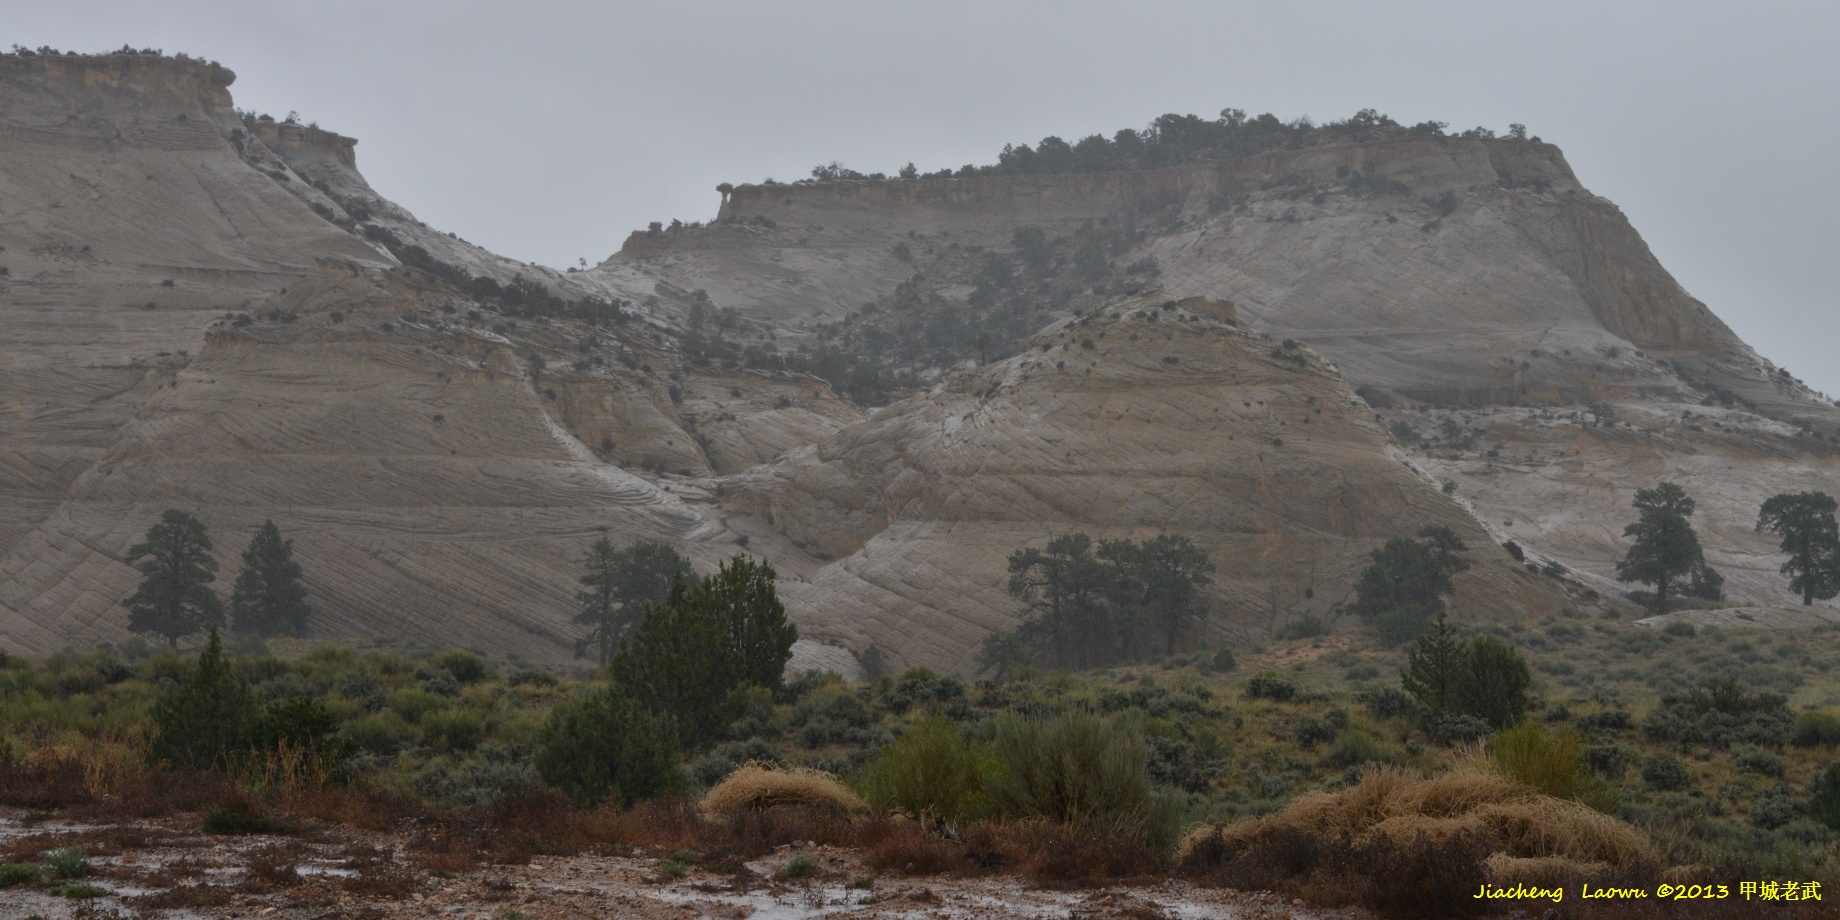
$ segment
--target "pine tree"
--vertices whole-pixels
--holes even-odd
[[[1436,614],[1430,630],[1419,636],[1401,676],[1402,687],[1428,709],[1435,718],[1459,712],[1465,676],[1465,648],[1442,610]]]
[[[1836,500],[1826,493],[1815,491],[1773,496],[1762,505],[1757,522],[1758,531],[1768,530],[1781,536],[1780,550],[1791,556],[1780,568],[1781,574],[1790,575],[1790,588],[1802,594],[1804,605],[1811,605],[1814,598],[1828,599],[1840,594],[1840,526],[1836,522]]]
[[[302,581],[302,568],[293,558],[291,539],[284,541],[273,520],[267,520],[256,532],[242,556],[243,567],[233,585],[231,611],[235,629],[240,633],[264,636],[300,636],[312,611],[306,600],[308,592]]]
[[[1656,585],[1655,596],[1656,612],[1665,614],[1668,587],[1683,576],[1690,576],[1696,567],[1704,564],[1702,548],[1689,520],[1695,509],[1695,503],[1676,483],[1662,482],[1652,489],[1639,490],[1633,503],[1640,513],[1639,519],[1625,528],[1624,536],[1635,538],[1635,542],[1616,566],[1619,581],[1650,583]]]
[[[1518,722],[1527,709],[1526,691],[1531,681],[1529,669],[1525,659],[1510,644],[1491,636],[1476,636],[1465,650],[1460,707],[1466,713],[1480,719],[1497,730]]]
[[[127,561],[144,575],[138,590],[120,603],[130,610],[128,625],[131,630],[164,636],[175,649],[179,638],[224,621],[221,601],[209,585],[215,581],[217,562],[210,554],[212,546],[204,524],[191,514],[171,508],[148,531],[143,541],[130,548]]]
[[[589,648],[597,649],[601,666],[608,664],[626,636],[639,621],[648,605],[659,603],[668,596],[674,577],[682,576],[694,586],[696,579],[689,561],[666,543],[640,542],[624,550],[615,550],[610,540],[603,537],[591,546],[584,562],[586,573],[579,579],[584,588],[576,597],[582,607],[573,622],[590,627],[588,633],[577,645],[577,655]]]

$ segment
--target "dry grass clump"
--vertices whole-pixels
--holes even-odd
[[[867,812],[867,807],[861,798],[828,773],[809,769],[779,769],[755,761],[742,765],[705,795],[701,803],[702,811],[711,816],[732,817],[747,811],[759,811],[782,805],[826,806],[848,813]]]
[[[1246,887],[1290,888],[1301,893],[1322,894],[1325,886],[1309,882],[1316,869],[1349,858],[1377,869],[1370,885],[1341,886],[1345,899],[1369,902],[1363,890],[1380,897],[1382,887],[1398,888],[1400,881],[1377,871],[1383,866],[1423,867],[1426,884],[1475,886],[1484,877],[1500,883],[1559,881],[1652,871],[1659,860],[1654,846],[1638,829],[1573,801],[1548,797],[1502,776],[1469,768],[1422,780],[1393,770],[1372,770],[1351,790],[1307,796],[1272,814],[1224,827],[1203,827],[1191,833],[1178,849],[1177,862],[1187,871]],[[1453,861],[1469,863],[1467,878],[1447,871]],[[1387,913],[1389,904],[1368,904]]]
[[[1527,787],[1493,774],[1460,770],[1421,780],[1389,769],[1368,772],[1354,788],[1338,793],[1318,793],[1298,800],[1274,814],[1224,827],[1203,827],[1191,833],[1178,852],[1178,862],[1188,866],[1207,852],[1240,852],[1256,846],[1277,833],[1299,831],[1325,839],[1344,837],[1358,843],[1380,837],[1401,843],[1423,836],[1435,842],[1474,832],[1505,856],[1520,858],[1558,857],[1625,868],[1655,864],[1655,847],[1636,828],[1572,801],[1539,795]]]

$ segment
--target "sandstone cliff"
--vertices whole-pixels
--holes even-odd
[[[704,567],[738,551],[773,560],[805,638],[795,663],[847,669],[871,642],[901,661],[964,670],[981,635],[1016,622],[1002,573],[1009,552],[1075,529],[1101,536],[1191,535],[1219,567],[1211,615],[1186,641],[1243,643],[1301,615],[1332,615],[1374,545],[1436,522],[1462,533],[1479,565],[1459,582],[1459,615],[1490,620],[1617,596],[1612,568],[1633,490],[1677,477],[1700,499],[1702,533],[1737,605],[1787,601],[1767,540],[1748,529],[1757,503],[1776,490],[1835,487],[1836,410],[1753,352],[1666,274],[1614,206],[1581,188],[1557,148],[1536,142],[1435,138],[1298,150],[1155,171],[739,187],[710,226],[641,234],[592,271],[559,272],[502,258],[423,224],[371,188],[357,169],[355,141],[330,131],[237,116],[223,67],[133,54],[85,58],[0,58],[0,455],[0,648],[31,652],[125,636],[126,549],[167,506],[197,511],[214,529],[227,583],[248,530],[272,517],[296,540],[319,610],[313,636],[392,635],[566,662],[578,554],[595,537],[671,540]],[[851,403],[821,379],[753,359],[899,318],[888,298],[974,315],[976,260],[1012,252],[1017,228],[1039,227],[1058,253],[1040,277],[1046,312],[996,359],[915,366],[923,387],[878,410]],[[1073,284],[1068,240],[1103,233],[1116,244],[1103,279]],[[531,284],[554,304],[598,303],[594,310],[523,309],[483,295],[471,279]],[[1535,576],[1495,544],[1510,539],[1569,577]],[[703,347],[717,313],[730,351]]]

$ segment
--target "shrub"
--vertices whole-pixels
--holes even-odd
[[[1684,621],[1674,621],[1667,624],[1663,629],[1663,635],[1681,638],[1693,638],[1698,632],[1692,623]]]
[[[1272,671],[1266,671],[1249,679],[1244,690],[1246,697],[1253,699],[1269,699],[1279,701],[1293,700],[1297,694],[1297,687],[1292,681]]]
[[[1163,850],[1173,844],[1180,815],[1154,794],[1148,771],[1149,751],[1140,721],[1123,716],[1102,717],[1076,711],[1045,719],[1033,719],[1007,713],[994,719],[992,750],[998,765],[988,786],[995,809],[1011,817],[1043,817],[1066,824],[1085,825],[1129,835]]]
[[[1786,709],[1784,697],[1771,693],[1747,694],[1738,683],[1728,680],[1714,680],[1681,694],[1664,696],[1660,705],[1643,724],[1644,731],[1651,739],[1682,744],[1702,744],[1722,749],[1740,743],[1774,747],[1787,743],[1794,735],[1794,720]]]
[[[344,723],[343,733],[346,738],[363,750],[378,754],[390,755],[414,739],[414,729],[396,711],[383,711],[362,716]]]
[[[845,686],[812,695],[795,706],[790,717],[791,726],[798,729],[801,746],[815,749],[831,742],[857,742],[863,740],[872,721],[871,714],[854,692]]]
[[[6,863],[0,865],[0,888],[39,884],[44,871],[40,865],[29,863]]]
[[[1297,640],[1314,638],[1326,635],[1329,631],[1327,624],[1314,615],[1307,615],[1282,626],[1274,633],[1274,638],[1281,640]]]
[[[528,793],[541,783],[527,752],[497,744],[485,744],[480,747],[476,755],[459,761],[446,757],[432,759],[413,776],[412,787],[416,793],[431,801],[451,806],[477,808],[497,806],[502,802]]]
[[[1365,731],[1350,728],[1342,730],[1336,737],[1334,745],[1326,752],[1325,759],[1339,767],[1350,768],[1372,763],[1382,763],[1393,759],[1393,751]]]
[[[460,684],[465,685],[479,682],[493,676],[495,669],[492,664],[471,651],[454,648],[450,648],[435,655],[428,661],[431,665],[446,671]]]
[[[1784,776],[1786,769],[1783,759],[1774,753],[1754,747],[1746,747],[1739,750],[1734,757],[1734,766],[1738,771],[1779,778]]]
[[[1753,825],[1768,830],[1777,830],[1803,817],[1803,808],[1790,797],[1786,788],[1779,787],[1765,793],[1751,806],[1749,818]]]
[[[612,689],[600,689],[555,706],[544,728],[534,762],[541,779],[569,796],[577,805],[593,805],[610,798],[624,805],[679,784],[675,726],[668,717],[654,714]]]
[[[876,807],[901,806],[924,820],[933,819],[956,825],[981,817],[989,810],[989,800],[984,791],[988,769],[986,756],[948,719],[941,716],[925,716],[908,729],[896,743],[884,749],[864,772],[863,787],[870,803]]]
[[[422,720],[421,727],[425,738],[439,749],[447,751],[471,751],[484,739],[487,729],[485,716],[476,709],[463,706],[429,713]]]
[[[1382,686],[1364,688],[1357,692],[1356,697],[1371,714],[1379,718],[1394,718],[1408,716],[1415,709],[1415,702],[1411,696],[1399,688]]]
[[[1797,715],[1795,723],[1794,744],[1801,747],[1812,747],[1821,746],[1831,749],[1840,745],[1840,714],[1830,710],[1809,710]]]
[[[790,879],[806,877],[815,873],[817,869],[816,863],[810,856],[798,856],[789,861],[780,874],[784,878]]]
[[[202,823],[202,829],[205,833],[215,835],[251,835],[272,833],[279,829],[279,824],[273,816],[248,799],[239,796],[213,807]]]
[[[79,847],[68,847],[47,852],[44,863],[54,877],[61,879],[85,878],[91,870],[86,851]]]
[[[1657,755],[1649,758],[1644,762],[1641,773],[1643,781],[1652,789],[1659,791],[1673,791],[1686,788],[1691,780],[1685,765],[1676,758],[1663,755]]]
[[[1568,728],[1550,732],[1539,720],[1527,719],[1498,733],[1488,746],[1489,759],[1502,774],[1527,785],[1545,795],[1584,802],[1602,812],[1614,807],[1617,795],[1599,782],[1589,768],[1586,751],[1579,735]]]
[[[1613,744],[1591,745],[1586,752],[1586,759],[1592,770],[1599,775],[1611,779],[1619,779],[1625,775],[1634,760],[1634,755],[1626,746]]]
[[[1840,763],[1831,763],[1811,784],[1811,793],[1808,812],[1811,817],[1833,830],[1840,831]]]

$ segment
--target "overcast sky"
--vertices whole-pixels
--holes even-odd
[[[1223,107],[1328,120],[1371,106],[1407,123],[1430,119],[1503,130],[1512,121],[1562,148],[1585,186],[1620,205],[1669,270],[1759,350],[1825,391],[1840,396],[1834,263],[1840,252],[1840,74],[1835,65],[1840,3],[1741,3],[1104,2],[712,3],[684,2],[202,2],[5,2],[0,43],[96,51],[129,43],[213,58],[235,69],[238,106],[304,118],[359,139],[358,164],[375,188],[433,225],[512,257],[557,266],[599,261],[650,220],[712,218],[718,183],[799,178],[833,158],[865,172],[992,162],[1003,144],[1140,127],[1163,111],[1215,115]]]

